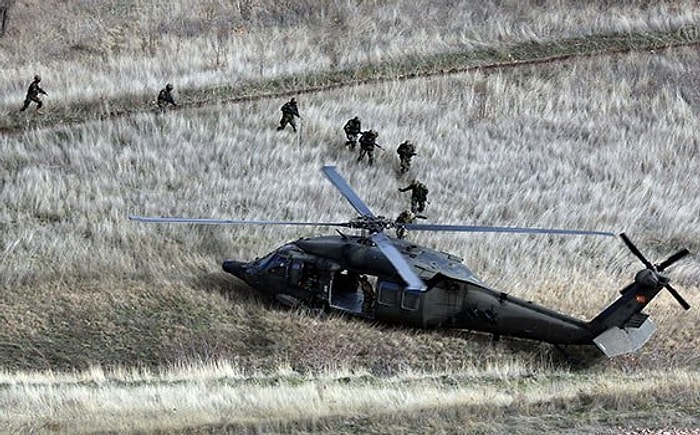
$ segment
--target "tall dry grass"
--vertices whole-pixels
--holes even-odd
[[[320,165],[333,163],[377,213],[394,216],[408,205],[408,198],[395,189],[417,175],[431,188],[428,216],[434,222],[565,227],[626,231],[655,262],[684,246],[698,251],[697,179],[693,161],[698,145],[695,135],[698,98],[692,83],[699,59],[692,48],[661,54],[633,54],[485,74],[477,73],[344,89],[300,98],[303,119],[299,135],[275,131],[281,99],[154,116],[147,115],[68,128],[29,131],[20,136],[3,138],[4,151],[2,273],[9,324],[4,342],[15,343],[49,333],[50,355],[38,358],[44,364],[70,365],[70,355],[54,343],[88,335],[94,350],[79,357],[81,367],[96,359],[108,363],[173,361],[188,355],[227,356],[242,349],[256,365],[259,358],[231,343],[259,325],[248,318],[256,303],[243,301],[236,314],[219,305],[221,296],[200,293],[240,287],[232,278],[223,278],[218,264],[226,257],[250,260],[289,240],[317,232],[299,228],[148,226],[127,221],[129,214],[335,221],[352,218],[352,210],[319,172]],[[613,299],[641,266],[617,239],[435,234],[411,234],[412,239],[462,256],[475,271],[495,287],[588,319]],[[679,307],[664,293],[650,309],[662,331],[651,346],[649,355],[664,349],[669,360],[684,365],[696,360],[694,311],[682,314],[688,323],[675,322]],[[385,147],[372,168],[355,163],[355,156],[343,148],[342,123],[357,113],[367,128],[376,128]],[[698,266],[692,257],[669,272],[692,304],[697,303]],[[409,176],[399,177],[393,147],[409,137],[416,142],[420,153]],[[129,323],[102,334],[123,316],[132,317],[145,341],[135,346],[136,337],[119,337]],[[20,367],[37,352],[26,347],[8,362]],[[316,366],[317,356],[306,355],[300,366]],[[183,303],[193,308],[182,314],[169,310]],[[80,323],[79,333],[63,322],[66,317]],[[124,350],[100,355],[102,346]],[[246,325],[225,333],[230,323]],[[457,362],[464,355],[459,351],[449,361]],[[268,328],[277,321],[260,320]],[[111,305],[120,308],[105,315]],[[215,330],[208,336],[205,325]]]
[[[284,2],[265,0],[238,2],[180,0],[171,2],[155,2],[142,0],[90,2],[27,0],[16,5],[8,35],[0,41],[0,112],[12,112],[20,105],[29,80],[36,73],[43,75],[50,105],[94,103],[118,96],[129,96],[136,101],[154,97],[165,82],[173,82],[177,89],[209,87],[323,71],[354,68],[364,64],[489,47],[497,49],[516,42],[544,40],[593,34],[667,30],[698,22],[698,10],[692,1],[667,0],[662,2],[586,3],[570,1],[518,2],[445,2],[396,0],[388,2],[320,1]]]
[[[570,375],[558,355],[550,346],[506,340],[494,345],[483,335],[410,330],[264,308],[253,291],[219,270],[222,258],[252,259],[291,239],[323,232],[316,229],[149,226],[127,222],[128,214],[338,221],[352,218],[352,210],[318,171],[322,164],[335,164],[375,212],[393,217],[409,204],[396,189],[417,175],[431,188],[428,216],[433,222],[590,228],[627,232],[652,261],[658,261],[682,246],[698,252],[697,171],[698,56],[693,48],[650,53],[632,53],[538,66],[360,86],[298,97],[303,117],[300,135],[275,131],[283,98],[178,111],[160,116],[150,114],[37,130],[30,126],[40,118],[29,113],[26,131],[0,137],[0,364],[6,371],[0,389],[1,419],[10,429],[75,432],[91,427],[108,430],[317,431],[323,429],[415,432],[428,427],[438,432],[460,427],[505,432],[514,427],[537,432],[561,430],[562,420],[576,431],[600,432],[612,425],[697,425],[697,313],[683,312],[665,292],[649,309],[660,330],[639,355],[621,358]],[[312,10],[307,3],[219,2],[173,3],[171,15],[160,14],[161,3],[104,2],[88,12],[84,2],[25,2],[19,3],[9,38],[0,41],[0,105],[9,112],[22,97],[27,76],[40,71],[53,100],[72,102],[127,95],[147,99],[166,79],[193,88],[235,79],[280,77],[411,55],[424,55],[474,47],[501,47],[512,42],[611,32],[667,29],[696,21],[697,8],[685,2],[605,4],[499,2],[449,9],[443,3],[333,2]],[[613,299],[641,266],[619,241],[574,237],[411,234],[411,239],[463,256],[473,270],[495,287],[578,316],[590,318]],[[358,114],[367,128],[376,128],[385,147],[372,168],[357,164],[343,145],[342,123]],[[695,254],[668,270],[675,286],[697,307],[700,272]],[[357,45],[317,46],[333,8],[367,8],[340,18],[339,36],[365,30]],[[121,48],[103,48],[106,32],[88,39],[83,28],[57,25],[68,17],[110,28],[132,22]],[[409,175],[400,177],[394,147],[407,138],[417,142],[419,154]],[[214,40],[210,30],[231,25],[244,5],[252,6],[245,32]],[[51,8],[42,34],[22,25],[44,8]],[[286,418],[244,417],[235,409],[270,408]],[[371,397],[383,397],[396,405],[387,413],[377,412]],[[233,20],[204,27],[202,17],[216,18],[220,12]],[[315,387],[325,382],[336,402],[323,400]],[[181,377],[151,375],[173,365]],[[302,409],[292,396],[304,397],[317,406]],[[253,404],[234,401],[243,393],[257,399]],[[204,363],[204,377],[185,368]],[[336,382],[324,374],[341,372],[345,374]],[[174,402],[181,413],[164,413]]]
[[[646,371],[634,376],[600,374],[587,377],[562,371],[531,372],[523,375],[515,371],[468,373],[406,373],[390,378],[377,378],[362,372],[330,372],[308,377],[283,369],[266,376],[245,374],[229,363],[193,367],[177,374],[111,373],[97,369],[80,376],[47,374],[9,377],[0,392],[0,419],[9,423],[5,428],[11,432],[43,431],[80,433],[108,431],[129,432],[175,432],[195,430],[210,432],[313,432],[331,429],[335,432],[370,431],[400,431],[471,432],[507,433],[515,422],[521,433],[559,432],[564,428],[580,433],[597,433],[635,423],[637,428],[693,425],[700,380],[697,373]],[[674,397],[670,402],[656,403],[658,397]]]

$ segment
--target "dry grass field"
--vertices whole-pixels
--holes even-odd
[[[150,1],[66,2],[17,1],[8,36],[0,40],[0,151],[0,421],[9,432],[165,432],[506,433],[517,427],[524,433],[609,433],[660,428],[691,429],[700,426],[699,323],[700,181],[697,166],[700,102],[697,4],[677,1],[580,5],[576,2],[382,2]],[[417,176],[430,187],[429,222],[576,228],[626,232],[653,262],[684,246],[694,253],[667,271],[693,308],[685,313],[666,292],[648,308],[659,329],[641,353],[579,368],[569,366],[551,346],[485,337],[464,332],[419,331],[267,307],[251,289],[219,269],[223,258],[253,259],[294,238],[322,233],[323,229],[215,227],[135,224],[126,219],[131,214],[250,219],[345,221],[353,211],[318,171],[323,164],[334,164],[376,212],[395,217],[409,202],[397,189]],[[459,255],[484,280],[495,287],[576,316],[591,318],[612,301],[642,266],[619,240],[598,238],[429,233],[409,235],[415,241]],[[343,147],[342,124],[357,114],[385,147],[372,168],[355,162],[355,155]],[[17,113],[29,78],[38,71],[44,78],[46,113]],[[276,130],[280,105],[292,95],[298,96],[302,117],[299,134]],[[181,107],[159,116],[150,102],[165,81],[173,81]],[[394,148],[408,138],[419,147],[411,173],[400,176]],[[35,16],[47,16],[44,32],[31,31]],[[481,65],[520,63],[511,67],[477,68]]]

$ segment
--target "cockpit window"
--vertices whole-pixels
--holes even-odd
[[[255,261],[254,265],[257,269],[262,270],[266,268],[271,261],[276,255],[276,254],[277,253],[273,252],[264,257],[259,259]]]
[[[285,273],[288,259],[276,253],[272,253],[264,257],[254,263],[254,267],[259,271],[266,271],[271,274],[283,276]]]

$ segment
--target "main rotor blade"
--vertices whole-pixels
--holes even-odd
[[[371,236],[371,238],[377,246],[396,269],[396,270],[406,283],[408,290],[423,291],[426,287],[422,280],[418,277],[409,264],[392,243],[390,239],[383,233],[376,233]]]
[[[634,255],[637,256],[648,269],[654,270],[654,266],[650,263],[625,234],[626,233],[621,233],[620,236],[623,241]]]
[[[281,221],[259,220],[244,220],[222,219],[198,218],[163,217],[148,217],[132,215],[128,217],[131,220],[148,223],[178,223],[193,224],[216,225],[241,225],[245,224],[260,225],[279,225],[302,226],[322,226],[345,227],[350,227],[349,223],[310,222]]]
[[[657,270],[660,272],[662,272],[668,267],[684,257],[690,253],[686,248],[680,250],[661,263],[656,266]]]
[[[615,233],[597,231],[577,230],[542,228],[514,227],[482,226],[456,225],[430,224],[405,224],[405,228],[409,230],[420,231],[440,231],[463,232],[480,232],[503,233],[519,233],[542,234],[557,234],[580,235],[590,235],[614,237]]]
[[[350,203],[361,216],[375,217],[374,213],[371,210],[360,198],[341,175],[337,172],[335,166],[322,166],[322,171],[331,182]]]
[[[686,300],[669,284],[668,283],[665,287],[686,311],[687,310],[691,307],[690,306]]]

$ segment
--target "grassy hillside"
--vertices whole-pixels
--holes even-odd
[[[598,433],[610,427],[697,426],[698,313],[682,311],[665,292],[649,308],[659,331],[639,355],[607,361],[574,372],[550,346],[504,340],[495,344],[479,334],[411,330],[267,307],[251,289],[219,270],[222,258],[253,259],[296,237],[323,233],[312,229],[208,227],[136,224],[125,219],[130,214],[334,221],[351,219],[353,211],[318,171],[323,164],[334,164],[376,212],[393,217],[408,205],[408,197],[395,190],[417,176],[430,187],[430,222],[596,229],[627,232],[651,260],[660,261],[681,247],[700,251],[697,157],[699,54],[694,46],[649,50],[648,35],[663,35],[682,45],[698,37],[686,30],[698,11],[680,2],[615,7],[617,19],[598,6],[486,4],[482,12],[436,4],[431,16],[398,2],[363,3],[350,28],[374,28],[365,45],[350,45],[335,65],[316,43],[323,33],[321,8],[276,15],[267,3],[237,2],[256,6],[246,31],[226,40],[226,64],[203,75],[201,33],[187,34],[158,22],[158,32],[134,31],[123,49],[68,55],[69,39],[60,36],[51,51],[22,26],[11,29],[0,73],[2,111],[13,111],[33,70],[42,71],[49,94],[46,115],[13,113],[0,121],[13,132],[0,136],[0,368],[0,419],[16,431],[142,430],[255,431],[402,431],[507,430],[515,425],[531,432],[574,430]],[[410,234],[410,239],[459,255],[481,278],[498,288],[582,318],[591,318],[614,299],[642,266],[619,240],[542,236]],[[533,47],[521,52],[523,60],[561,44],[558,53],[576,52],[574,41],[610,41],[591,34],[627,33],[628,52],[442,75],[434,62],[459,47],[461,69],[485,52],[493,56],[476,63],[503,59],[505,47]],[[275,131],[286,92],[316,77],[368,67],[368,83],[297,95],[303,117],[299,134]],[[343,144],[342,124],[355,114],[378,132],[387,152],[379,153],[374,168],[359,164]],[[667,271],[692,306],[700,304],[700,270],[695,254]],[[181,109],[157,116],[147,103],[165,79],[176,82]],[[82,2],[17,2],[15,25],[47,7],[78,17]],[[406,138],[417,143],[419,154],[409,175],[400,176],[394,148]],[[270,44],[261,71],[253,40],[233,44],[258,32],[285,35],[286,47]],[[426,66],[424,78],[388,80],[408,58]],[[104,2],[99,19],[119,26],[117,2]],[[119,116],[96,120],[119,102],[139,101]],[[404,20],[411,32],[382,33],[389,18]],[[252,82],[259,98],[229,104]],[[47,57],[46,64],[20,56],[21,45]],[[46,36],[68,31],[49,16]],[[460,41],[444,42],[458,24],[464,29]],[[133,41],[159,41],[153,54]],[[184,20],[186,5],[177,3],[172,18]],[[308,39],[298,39],[291,26],[302,26]],[[84,112],[101,99],[105,111]],[[233,62],[234,47],[249,57]],[[226,15],[233,3],[214,3]],[[381,410],[371,398],[393,404]],[[272,411],[251,415],[246,407]],[[182,64],[167,61],[177,52]],[[206,12],[195,7],[193,20]]]
[[[698,42],[698,12],[693,2],[673,1],[614,5],[576,2],[441,2],[400,0],[388,2],[339,2],[335,1],[281,2],[264,0],[237,2],[179,0],[165,3],[142,1],[104,1],[97,7],[80,1],[20,1],[13,11],[9,36],[0,41],[5,56],[0,57],[0,112],[8,115],[0,119],[0,131],[10,132],[29,127],[43,127],[95,118],[101,119],[153,109],[156,93],[167,81],[175,84],[180,102],[193,106],[230,102],[263,95],[298,92],[355,83],[427,75],[490,65],[632,49],[654,49]],[[41,73],[51,109],[42,119],[28,120],[16,113],[33,74]],[[37,15],[42,17],[41,32],[35,32]]]

